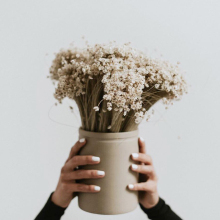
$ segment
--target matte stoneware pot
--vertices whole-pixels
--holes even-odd
[[[98,179],[84,179],[77,182],[100,186],[101,190],[96,193],[86,193],[80,192],[78,195],[78,204],[81,209],[88,212],[97,214],[112,215],[126,213],[135,209],[138,204],[138,195],[137,191],[132,191],[128,189],[128,184],[134,183],[138,183],[138,173],[131,170],[130,165],[136,163],[131,158],[131,153],[139,153],[138,142],[138,130],[129,132],[111,133],[102,133],[85,131],[79,128],[79,138],[86,138],[87,143],[78,154],[83,155],[91,155],[100,157],[100,163],[95,165],[87,165],[79,167],[79,169],[92,169],[105,171],[105,177]]]

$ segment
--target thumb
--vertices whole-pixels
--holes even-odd
[[[146,150],[145,143],[144,139],[141,137],[140,136],[138,140],[139,148],[139,152],[142,153],[146,154]]]

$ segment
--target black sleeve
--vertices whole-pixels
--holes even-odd
[[[182,220],[178,215],[173,212],[169,205],[168,206],[162,198],[159,198],[159,202],[153,207],[148,209],[144,207],[139,203],[139,204],[141,208],[147,215],[149,219],[154,220]]]
[[[60,219],[64,213],[66,208],[63,208],[55,204],[51,201],[51,199],[53,192],[52,192],[50,196],[45,205],[37,216],[34,220],[60,220]]]

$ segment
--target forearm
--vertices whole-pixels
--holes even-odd
[[[36,220],[60,220],[60,219],[64,213],[66,208],[61,208],[63,207],[58,206],[52,202],[51,198],[53,193],[51,193],[51,194],[47,201],[45,205],[35,219]]]
[[[141,208],[147,215],[149,219],[154,220],[182,220],[177,214],[173,212],[169,205],[168,206],[162,198],[160,198],[158,203],[153,208],[147,209],[143,206],[140,204],[139,204]]]

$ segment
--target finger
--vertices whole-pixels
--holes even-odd
[[[82,147],[86,144],[86,142],[85,138],[81,138],[80,140],[76,142],[74,146],[72,147],[68,158],[66,162],[70,160],[73,156],[77,155],[77,154]]]
[[[86,156],[82,155],[77,155],[73,157],[72,157],[65,165],[62,169],[61,171],[67,172],[70,171],[74,171],[72,170],[78,166],[90,164],[98,164],[100,162],[100,158],[95,156],[87,155]]]
[[[150,165],[152,164],[152,160],[151,156],[144,153],[132,153],[131,155],[133,160],[136,161],[137,161]]]
[[[138,183],[130,184],[128,185],[128,189],[134,191],[142,191],[153,192],[157,191],[157,186],[156,182],[152,181],[148,181],[143,183]]]
[[[132,164],[131,167],[132,170],[139,173],[145,174],[152,178],[152,177],[156,176],[155,173],[153,166],[149,165],[142,165]]]
[[[139,152],[142,153],[146,154],[146,150],[145,143],[144,139],[141,137],[138,139],[139,147]]]
[[[63,183],[61,187],[62,187],[64,191],[69,192],[99,192],[101,189],[101,187],[94,185],[78,184],[67,183]]]
[[[78,170],[76,171],[64,173],[61,176],[62,180],[64,181],[73,180],[84,179],[88,179],[103,178],[105,176],[105,172],[100,170]]]

